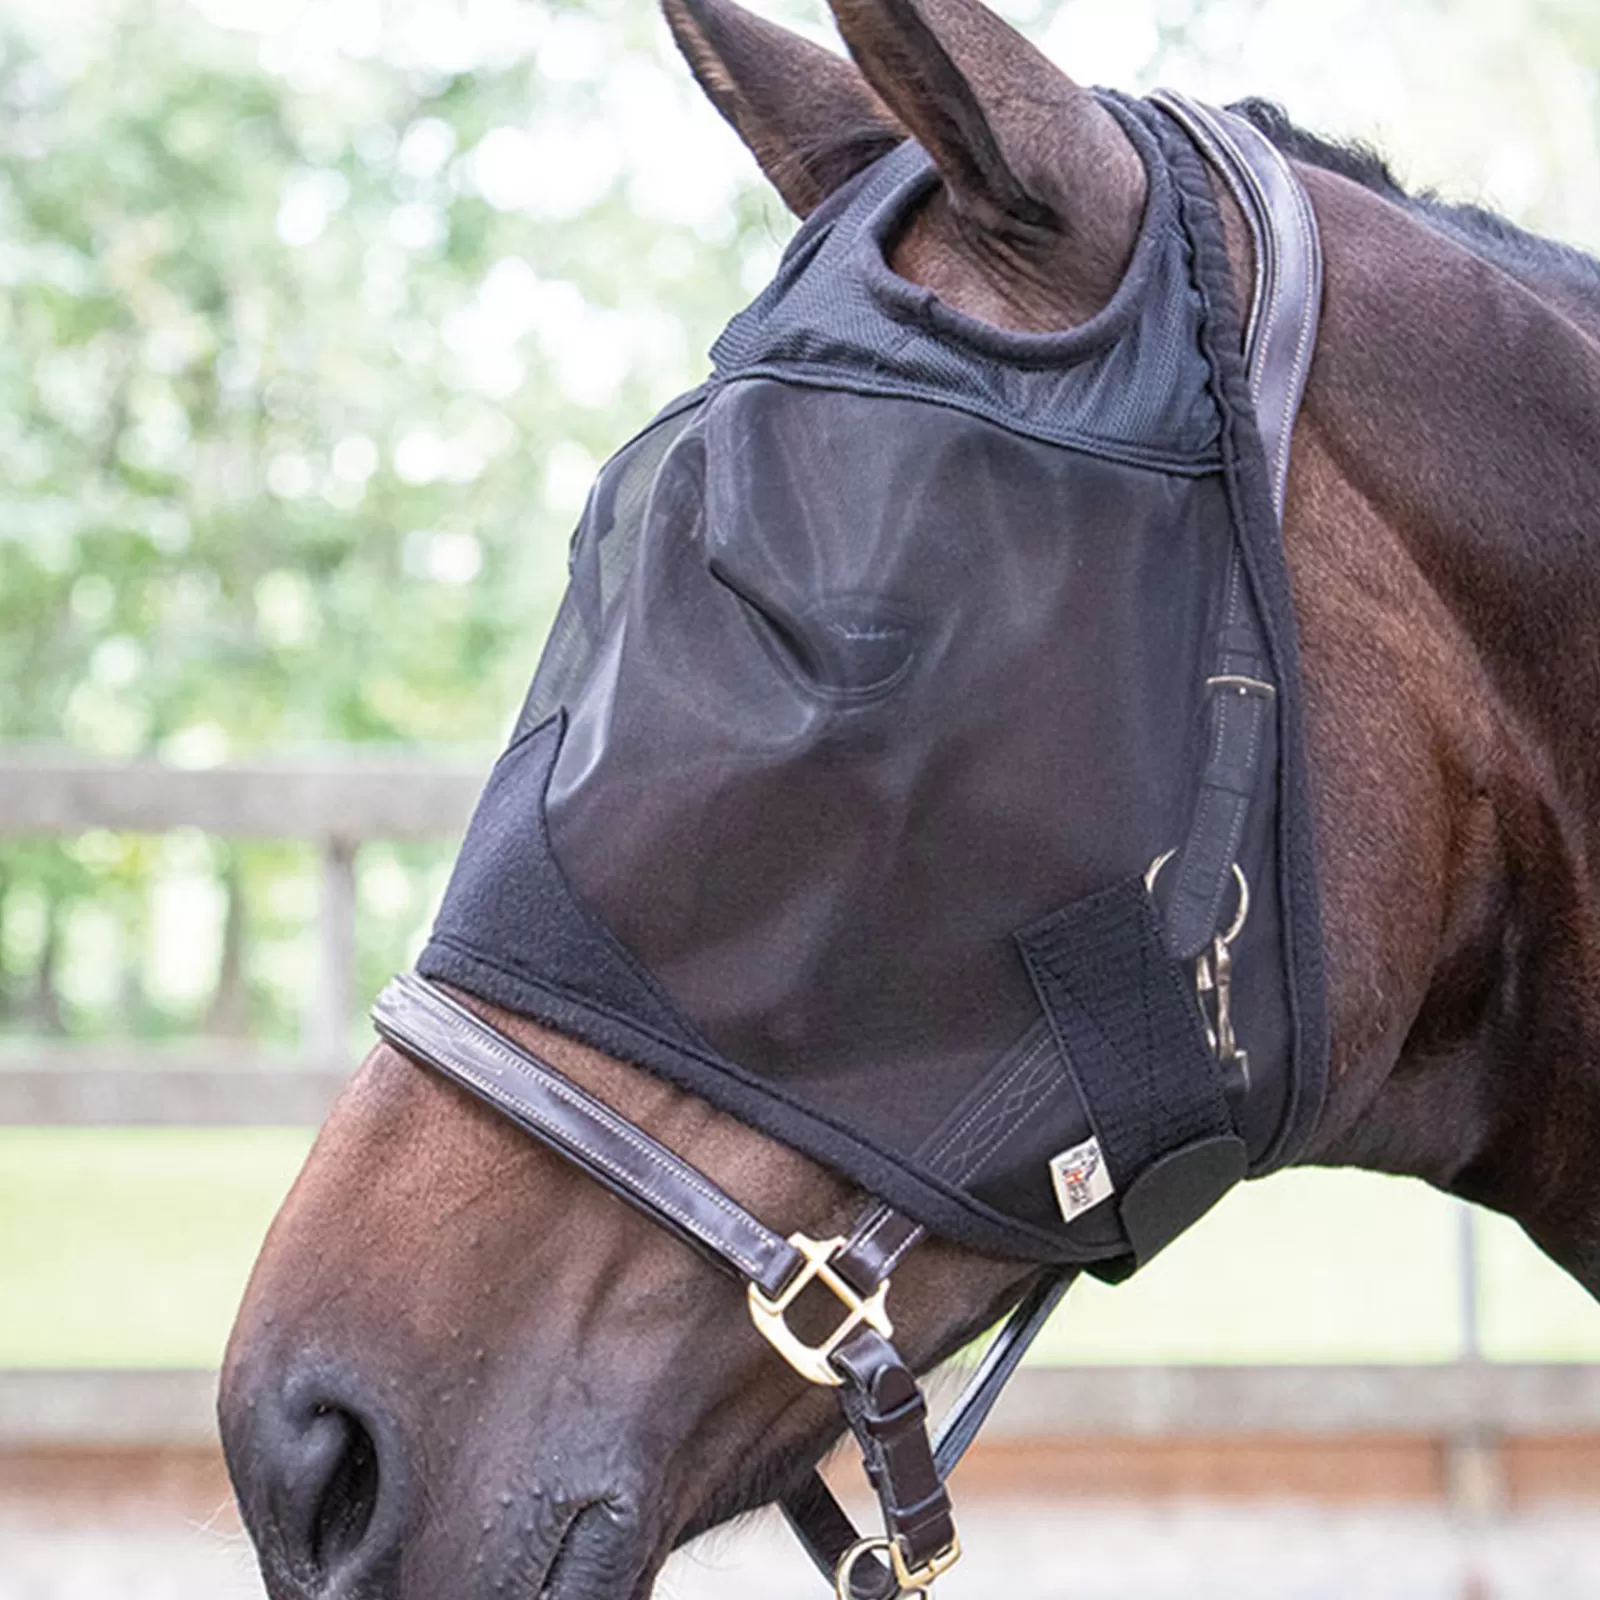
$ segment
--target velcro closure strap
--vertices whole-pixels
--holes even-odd
[[[1074,904],[1025,930],[1017,939],[1039,1001],[1077,1083],[1120,1201],[1119,1208],[1138,1265],[1201,1215],[1243,1172],[1243,1145],[1237,1134],[1223,1074],[1204,1037],[1198,1003],[1180,965],[1168,955],[1154,906],[1142,881],[1136,877]],[[1209,1152],[1203,1161],[1165,1161],[1193,1145]],[[1159,1168],[1174,1180],[1140,1183]],[[1221,1159],[1222,1146],[1237,1146],[1238,1161]],[[1136,1218],[1124,1210],[1137,1187]]]

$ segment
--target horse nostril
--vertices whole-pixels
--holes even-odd
[[[297,1599],[367,1592],[385,1581],[398,1556],[410,1498],[408,1464],[396,1428],[380,1412],[352,1397],[349,1376],[310,1371],[288,1380],[267,1380],[236,1370],[225,1384],[220,1415],[223,1442],[243,1518],[269,1572],[271,1593]]]
[[[379,1500],[379,1454],[372,1436],[357,1416],[334,1406],[318,1406],[313,1430],[330,1435],[337,1429],[342,1438],[327,1442],[331,1460],[321,1493],[314,1499],[308,1533],[308,1551],[314,1570],[326,1577],[347,1563],[364,1542]]]

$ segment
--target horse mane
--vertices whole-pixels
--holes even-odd
[[[1400,183],[1386,159],[1370,145],[1360,141],[1336,142],[1296,127],[1282,107],[1266,99],[1250,98],[1229,107],[1255,125],[1288,157],[1344,177],[1394,203],[1533,289],[1576,291],[1600,317],[1600,259],[1579,248],[1527,231],[1482,205],[1448,201],[1430,188],[1411,193]]]

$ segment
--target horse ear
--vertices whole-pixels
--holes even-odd
[[[1085,275],[1107,275],[1106,293],[1120,280],[1138,230],[1145,197],[1145,175],[1138,155],[1113,115],[979,0],[829,0],[841,33],[869,83],[935,159],[957,213],[1014,248],[1059,251],[1068,244]]]
[[[754,15],[728,0],[661,0],[674,39],[709,98],[745,142],[790,209],[803,218],[839,186],[905,139],[907,133],[850,62]]]

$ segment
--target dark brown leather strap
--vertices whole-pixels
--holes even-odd
[[[929,1443],[926,1404],[920,1387],[889,1341],[867,1327],[848,1340],[833,1359],[850,1380],[841,1393],[842,1408],[862,1451],[864,1467],[878,1499],[886,1534],[897,1545],[904,1565],[914,1572],[934,1565],[958,1547],[949,1496]],[[865,1541],[818,1474],[813,1474],[781,1503],[781,1510],[820,1572],[832,1583],[850,1551]],[[866,1554],[850,1567],[850,1600],[891,1600],[902,1592],[893,1568],[876,1554]]]
[[[396,1048],[462,1085],[724,1268],[776,1296],[802,1264],[796,1248],[736,1204],[713,1181],[551,1067],[484,1022],[426,979],[407,973],[392,980],[375,1001],[372,1014],[377,1031]]]
[[[379,996],[372,1013],[379,1034],[402,1052],[463,1086],[723,1268],[777,1300],[806,1264],[797,1246],[765,1227],[700,1171],[425,979],[409,973],[393,980]],[[914,1376],[884,1334],[862,1324],[832,1354],[840,1402],[879,1501],[886,1535],[911,1573],[933,1566],[957,1547],[950,1505],[927,1433],[925,1403]],[[876,1202],[827,1264],[860,1299],[870,1298],[924,1233],[920,1225]],[[815,1478],[786,1507],[807,1548],[830,1575],[859,1536],[820,1480]],[[862,1558],[850,1570],[855,1600],[892,1600],[901,1590],[894,1572],[877,1558]]]
[[[1281,525],[1285,502],[1292,435],[1316,343],[1322,297],[1323,267],[1319,232],[1309,198],[1281,152],[1245,119],[1225,111],[1216,111],[1173,91],[1158,90],[1150,97],[1191,139],[1235,200],[1250,232],[1255,264],[1252,304],[1245,329],[1245,356],[1256,421],[1267,461],[1274,507]],[[1226,609],[1208,689],[1210,706],[1209,754],[1188,836],[1177,853],[1166,902],[1167,946],[1180,959],[1193,959],[1212,942],[1233,887],[1233,871],[1258,775],[1276,688],[1237,547],[1228,573]]]
[[[1039,1279],[997,1332],[967,1384],[943,1420],[935,1438],[935,1465],[941,1476],[948,1477],[974,1441],[1006,1385],[1059,1304],[1080,1275],[1077,1268],[1052,1268]]]
[[[849,1551],[861,1543],[861,1534],[819,1474],[813,1473],[780,1502],[780,1507],[797,1539],[823,1577],[832,1584]],[[898,1582],[888,1564],[875,1554],[862,1558],[850,1573],[850,1600],[893,1600],[899,1591]]]
[[[955,1546],[956,1534],[949,1497],[935,1465],[929,1441],[926,1404],[921,1389],[892,1344],[870,1328],[861,1329],[835,1354],[835,1363],[850,1380],[841,1394],[843,1408],[863,1451],[864,1464],[883,1513],[886,1533],[898,1544],[907,1568],[922,1569]]]
[[[862,1296],[869,1295],[890,1276],[903,1258],[925,1235],[925,1230],[918,1224],[887,1206],[879,1204],[870,1208],[857,1225],[845,1247],[834,1261],[835,1270]]]
[[[1318,225],[1308,195],[1285,157],[1270,140],[1242,116],[1210,108],[1175,91],[1161,89],[1149,98],[1183,128],[1231,192],[1250,230],[1255,263],[1252,303],[1245,331],[1249,384],[1270,469],[1274,505],[1281,520],[1284,507],[1292,435],[1317,341],[1323,285],[1323,262]]]
[[[935,1474],[944,1483],[971,1445],[1013,1373],[1078,1275],[1076,1269],[1054,1269],[1044,1275],[1008,1318],[991,1341],[981,1361],[943,1421],[933,1442]],[[818,1570],[831,1579],[847,1551],[860,1542],[861,1535],[820,1477],[815,1474],[781,1502],[781,1509]],[[894,1576],[885,1564],[875,1558],[859,1562],[852,1575],[852,1600],[887,1600],[897,1592]]]

